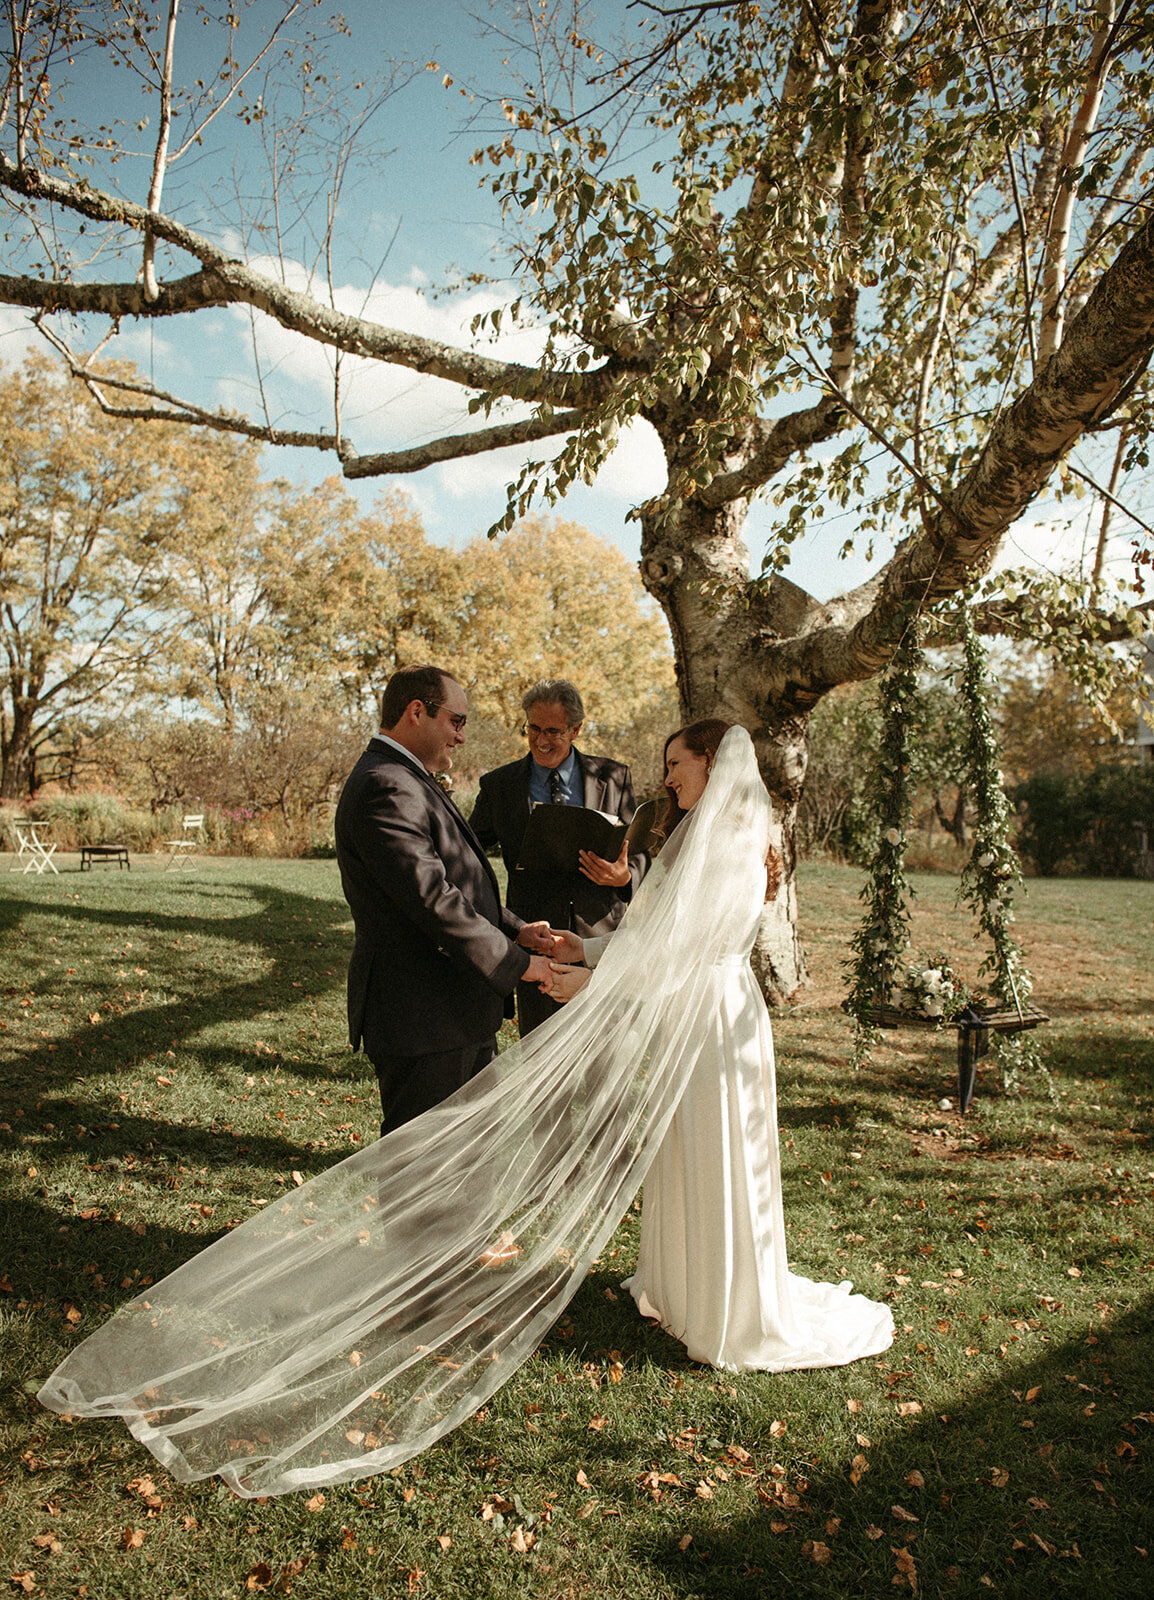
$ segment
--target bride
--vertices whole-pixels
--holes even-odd
[[[738,1370],[838,1365],[885,1349],[892,1337],[891,1313],[840,1286],[816,1285],[789,1273],[785,1258],[769,1020],[747,962],[764,896],[771,810],[748,734],[738,726],[696,751],[692,726],[670,741],[669,787],[685,813],[617,929],[577,998],[443,1103],[267,1207],[126,1306],[68,1356],[39,1393],[45,1406],[71,1416],[120,1416],[174,1477],[188,1482],[218,1473],[239,1495],[256,1497],[356,1479],[397,1466],[471,1416],[528,1357],[576,1290],[646,1178],[642,1251],[631,1288],[643,1312],[658,1316],[696,1358]]]
[[[849,1293],[851,1285],[816,1284],[789,1272],[786,1258],[771,1028],[767,1008],[747,960],[759,922],[768,871],[775,893],[778,858],[771,846],[765,866],[749,861],[745,891],[726,903],[733,945],[715,963],[713,1049],[702,1048],[645,1178],[637,1271],[625,1282],[640,1310],[685,1344],[691,1359],[734,1371],[795,1369],[839,1364],[884,1350],[894,1337],[890,1309]],[[741,745],[744,732],[707,718],[672,734],[665,744],[666,811],[658,831],[683,821],[703,799],[720,748]],[[581,991],[609,945],[610,936],[580,940],[571,935],[568,952],[589,965],[576,967],[553,962],[552,998],[566,1001]],[[766,824],[770,804],[763,788]]]

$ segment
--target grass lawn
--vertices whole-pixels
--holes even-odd
[[[1154,1594],[1154,959],[1154,882],[1035,881],[1018,919],[1050,1025],[1041,1031],[1051,1076],[1008,1098],[986,1065],[968,1117],[938,1107],[955,1090],[953,1034],[890,1033],[871,1070],[850,1076],[840,967],[857,914],[858,873],[820,864],[804,869],[800,893],[814,983],[800,1004],[775,1018],[791,1262],[803,1274],[852,1280],[893,1305],[899,1338],[885,1357],[836,1371],[735,1377],[695,1365],[618,1290],[635,1254],[636,1210],[626,1220],[558,1326],[527,1365],[470,1424],[395,1473],[317,1495],[242,1502],[216,1482],[176,1485],[118,1423],[68,1423],[38,1408],[33,1395],[59,1358],[121,1301],[188,1258],[230,1223],[375,1135],[378,1107],[372,1074],[344,1048],[344,970],[351,935],[334,863],[200,860],[194,873],[74,871],[52,878],[0,874],[0,1131],[5,1189],[0,1267],[0,1579],[14,1593],[87,1597],[397,1596],[743,1600],[764,1595],[1137,1596]],[[914,949],[948,947],[973,977],[980,955],[946,878],[917,878]]]

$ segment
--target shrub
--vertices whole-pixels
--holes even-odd
[[[77,850],[81,845],[110,843],[121,844],[139,852],[152,850],[169,835],[170,823],[164,816],[132,808],[119,798],[103,793],[86,793],[75,795],[61,795],[32,803],[27,813],[31,820],[46,825],[60,849]]]
[[[1134,876],[1142,872],[1154,833],[1154,767],[1107,763],[1081,776],[1039,772],[1011,792],[1022,819],[1019,846],[1041,875],[1052,875],[1061,871],[1080,872],[1096,876]]]

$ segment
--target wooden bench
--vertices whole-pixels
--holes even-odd
[[[1034,1006],[987,1009],[980,1006],[968,1005],[947,1024],[957,1029],[957,1061],[959,1110],[964,1114],[973,1099],[977,1062],[988,1053],[991,1035],[995,1033],[1011,1034],[1032,1029],[1050,1020],[1048,1014]],[[932,1019],[894,1007],[874,1005],[869,1012],[869,1020],[884,1029],[905,1026],[936,1028],[942,1025]]]
[[[95,860],[115,861],[118,867],[122,866],[127,869],[131,869],[128,847],[114,844],[81,845],[81,870],[91,870]]]

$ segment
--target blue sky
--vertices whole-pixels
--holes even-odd
[[[350,184],[340,215],[334,271],[338,303],[381,322],[464,344],[470,317],[508,298],[500,282],[440,297],[430,292],[456,269],[499,271],[500,220],[495,199],[480,186],[469,154],[504,126],[496,115],[472,129],[464,126],[472,104],[460,91],[471,84],[488,91],[500,86],[502,47],[483,34],[459,0],[352,0],[343,7],[352,35],[335,50],[336,67],[349,79],[405,57],[418,68],[435,59],[438,71],[421,71],[381,109],[371,128],[374,139],[389,152]],[[124,328],[111,353],[133,359],[163,386],[202,402],[252,411],[257,395],[242,348],[251,335],[246,313],[221,309],[170,323]],[[365,364],[350,374],[342,424],[362,453],[412,445],[469,427],[467,392],[446,383]],[[390,480],[371,480],[348,486],[366,506],[386,486],[399,485],[418,507],[430,536],[457,545],[482,532],[504,509],[504,487],[522,464],[517,452],[507,451]],[[636,559],[640,535],[626,514],[635,500],[659,489],[663,478],[659,446],[651,430],[639,423],[624,439],[594,486],[577,488],[552,513],[583,523]],[[325,405],[331,385],[328,355],[264,321],[258,331],[264,377],[277,421],[287,427],[319,427],[331,419]],[[831,515],[798,547],[787,575],[820,598],[828,598],[868,576],[863,553],[839,563],[838,550],[853,530],[852,514]],[[181,216],[181,194],[207,179],[243,188],[256,182],[256,168],[235,170],[234,124],[224,117],[216,123],[203,155],[193,154],[172,171],[163,206]],[[331,454],[268,449],[265,470],[305,484],[318,482],[336,468]],[[132,120],[137,111],[129,96],[110,108],[103,60],[78,84],[85,111]],[[211,35],[186,25],[178,37],[178,76],[193,75],[208,58]],[[141,158],[107,173],[138,201],[146,199],[148,132],[140,137]],[[746,527],[754,568],[758,566],[773,511],[763,503],[753,506]],[[1043,554],[1053,534],[1016,529],[1009,558]],[[5,312],[0,352],[16,360],[27,327],[16,312]],[[499,348],[517,359],[533,359],[534,335],[527,331]],[[599,9],[605,22],[633,23],[624,0],[609,0]],[[226,206],[205,230],[228,241],[236,213]],[[278,8],[264,0],[255,10],[259,21]],[[290,272],[303,287],[306,272],[300,261]]]

